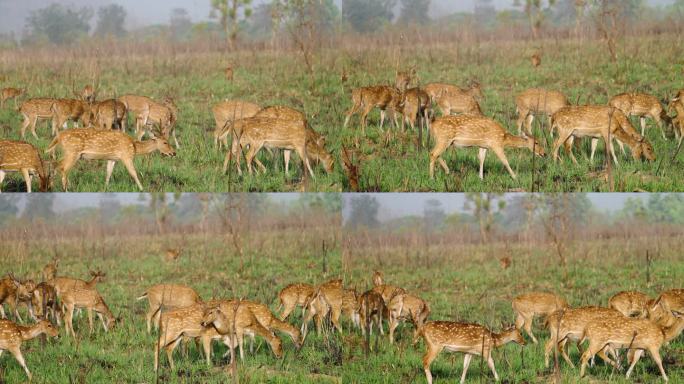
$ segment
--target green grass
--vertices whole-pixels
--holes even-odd
[[[515,321],[510,299],[521,293],[537,290],[554,292],[566,298],[572,306],[591,305],[607,305],[608,298],[620,290],[636,289],[655,297],[660,291],[681,286],[684,276],[684,262],[680,255],[681,237],[670,239],[595,241],[579,244],[571,248],[567,266],[559,266],[550,247],[535,245],[529,248],[523,244],[464,245],[457,247],[450,245],[417,246],[407,249],[389,244],[384,246],[356,247],[343,262],[350,275],[349,283],[362,291],[371,287],[371,275],[373,270],[383,270],[387,284],[400,286],[426,300],[431,308],[430,320],[477,322],[498,331]],[[426,348],[422,341],[412,347],[413,325],[406,323],[398,328],[397,341],[393,347],[383,335],[378,341],[378,348],[366,356],[363,337],[357,332],[345,338],[349,346],[346,356],[343,380],[347,383],[426,383],[421,361]],[[532,330],[541,343],[534,345],[526,335],[527,344],[524,348],[512,343],[496,351],[493,355],[498,373],[504,383],[528,383],[549,382],[553,374],[553,358],[549,369],[544,368],[544,345],[549,335],[539,319]],[[600,382],[621,383],[656,382],[660,380],[657,367],[649,356],[638,363],[631,379],[600,362],[588,371],[587,377],[581,381],[578,371],[560,360],[562,383],[585,383]],[[431,366],[435,384],[459,382],[462,371],[463,354],[442,352]],[[671,382],[684,381],[684,336],[680,336],[661,350],[666,370]],[[485,363],[475,356],[468,372],[466,383],[493,382],[493,376]],[[650,283],[646,282],[645,252],[660,250],[650,269]],[[502,270],[497,259],[507,253],[513,262],[509,269]],[[578,353],[573,344],[569,351],[574,363],[579,361]],[[375,336],[370,343],[376,345]]]
[[[409,49],[397,45],[383,49],[344,49],[320,52],[316,58],[315,74],[309,76],[296,53],[251,52],[191,54],[182,52],[149,54],[123,53],[109,57],[95,55],[75,60],[76,55],[13,55],[0,65],[8,86],[30,86],[29,96],[70,97],[73,83],[79,87],[89,82],[100,67],[100,99],[131,93],[160,98],[165,95],[173,96],[180,109],[178,130],[181,147],[176,158],[170,159],[155,155],[135,160],[146,191],[345,191],[351,188],[341,163],[342,147],[350,149],[360,170],[359,186],[362,191],[609,191],[609,184],[601,177],[604,165],[602,145],[593,165],[588,163],[588,142],[578,156],[579,164],[574,166],[566,156],[557,165],[548,157],[536,160],[534,173],[529,150],[509,150],[508,158],[519,179],[514,181],[491,153],[486,159],[484,182],[477,177],[476,149],[450,149],[443,155],[453,172],[448,176],[438,170],[435,181],[428,177],[428,150],[416,148],[416,132],[386,134],[378,129],[378,111],[371,113],[365,138],[361,135],[358,116],[353,117],[349,127],[343,130],[344,113],[350,106],[350,92],[353,87],[392,82],[395,68],[385,59],[396,58],[402,66],[417,65],[420,84],[436,81],[465,85],[475,79],[482,83],[485,96],[482,106],[485,114],[499,121],[515,134],[515,95],[528,87],[543,87],[563,91],[572,102],[605,104],[612,95],[628,91],[648,92],[666,100],[682,85],[679,79],[684,68],[682,42],[676,36],[661,35],[627,40],[622,43],[619,62],[611,63],[601,42],[585,42],[581,48],[571,41],[509,42],[485,42],[469,44],[428,45]],[[211,134],[214,125],[210,106],[226,98],[252,101],[264,105],[281,104],[305,110],[312,127],[327,136],[327,147],[337,160],[334,172],[327,176],[320,165],[316,167],[316,179],[303,184],[301,163],[296,162],[291,177],[285,177],[281,154],[275,162],[265,153],[260,155],[269,173],[251,176],[223,175],[220,170],[225,152],[214,149]],[[630,156],[620,156],[621,164],[613,169],[615,191],[683,191],[681,156],[673,160],[674,139],[665,140],[650,122],[647,137],[654,147],[657,159],[654,163],[633,162]],[[104,161],[80,161],[70,176],[73,191],[104,191]],[[0,110],[0,131],[4,137],[17,139],[21,119],[14,110]],[[119,164],[115,169],[109,191],[135,191],[135,184]],[[529,63],[529,54],[541,48],[544,54],[542,67],[534,70]],[[222,69],[227,61],[236,64],[235,82],[225,82]],[[39,140],[27,139],[43,149],[49,144],[49,131],[41,125]],[[8,190],[24,190],[19,176],[12,175],[4,187]],[[536,125],[535,132],[547,146],[552,145],[545,126]],[[340,75],[345,70],[350,79],[343,84]],[[52,190],[61,190],[56,179]]]
[[[278,305],[277,292],[291,282],[319,282],[338,274],[340,269],[339,251],[332,249],[327,258],[328,274],[322,274],[320,244],[324,240],[330,245],[333,236],[329,229],[310,229],[308,234],[285,230],[250,236],[242,270],[231,242],[221,237],[207,240],[198,235],[174,236],[97,237],[97,242],[86,239],[58,239],[54,249],[50,241],[32,240],[26,249],[20,242],[6,242],[1,246],[3,254],[14,254],[0,259],[0,272],[14,271],[17,276],[32,276],[38,280],[41,268],[52,256],[55,248],[61,256],[59,276],[87,277],[87,270],[99,268],[107,273],[105,280],[98,285],[98,289],[120,323],[106,335],[98,322],[95,334],[89,337],[86,314],[74,319],[78,340],[66,337],[61,327],[59,339],[43,343],[37,339],[24,343],[22,349],[35,383],[83,383],[108,382],[129,383],[156,382],[153,367],[153,350],[158,336],[146,334],[144,317],[148,306],[147,302],[134,300],[151,285],[163,282],[186,284],[195,288],[204,299],[241,297],[266,303],[275,311]],[[247,348],[244,364],[238,364],[240,383],[307,383],[332,382],[341,375],[342,363],[334,340],[327,344],[315,334],[310,334],[300,352],[296,352],[290,338],[283,336],[284,358],[276,359],[264,339],[257,338],[254,355]],[[175,353],[176,372],[170,370],[166,356],[162,351],[160,375],[161,382],[196,383],[225,383],[231,380],[227,373],[227,359],[220,359],[227,348],[214,342],[213,367],[208,369],[199,351],[192,342],[185,357],[178,347]],[[14,383],[26,381],[23,370],[9,354],[5,353],[0,359],[0,381]],[[176,264],[163,261],[163,248],[185,243],[183,255]],[[302,324],[298,309],[289,321],[298,327]],[[333,377],[326,381],[315,374]]]

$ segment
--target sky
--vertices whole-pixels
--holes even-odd
[[[18,34],[22,31],[25,19],[32,10],[43,8],[52,3],[57,2],[78,7],[87,5],[96,8],[107,4],[116,3],[125,7],[129,16],[127,23],[127,28],[137,28],[143,26],[168,22],[171,10],[175,8],[185,8],[189,13],[192,20],[196,22],[209,20],[210,8],[210,0],[68,0],[64,1],[48,0],[0,0],[0,33],[14,32]],[[460,11],[472,11],[475,0],[432,0],[430,12],[432,18]],[[514,0],[494,0],[494,4],[499,8],[510,8]],[[650,4],[660,5],[669,4],[674,0],[646,0]],[[253,0],[255,6],[270,0]],[[338,7],[341,5],[341,0],[334,0]]]

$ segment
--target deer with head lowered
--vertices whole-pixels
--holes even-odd
[[[406,293],[396,294],[388,303],[389,321],[389,330],[390,344],[394,344],[394,333],[400,322],[406,320],[411,321],[415,328],[414,337],[417,335],[417,331],[425,324],[430,313],[430,308],[427,302],[416,296]]]
[[[30,127],[30,130],[33,136],[37,139],[36,128],[37,123],[41,120],[47,120],[51,119],[53,115],[52,106],[55,100],[51,98],[33,98],[23,102],[19,108],[19,112],[23,116],[24,120],[21,127],[21,137],[25,138],[26,129]]]
[[[114,166],[118,160],[122,162],[140,190],[144,190],[138,178],[133,161],[134,157],[138,155],[143,155],[158,151],[165,156],[175,156],[176,152],[164,138],[158,138],[142,141],[136,141],[123,132],[107,130],[79,129],[72,129],[61,133],[50,143],[46,152],[50,153],[60,146],[63,152],[63,159],[58,168],[62,174],[62,185],[66,192],[68,185],[68,174],[70,170],[80,158],[92,160],[107,160],[107,166],[105,184],[107,188]]]
[[[63,293],[61,299],[66,309],[64,314],[65,326],[67,335],[71,334],[76,339],[76,335],[73,326],[73,316],[75,308],[83,308],[87,310],[89,326],[89,330],[91,335],[94,330],[93,321],[93,311],[97,314],[100,319],[105,332],[113,328],[116,320],[114,316],[101,296],[96,289],[72,289]]]
[[[537,88],[532,88],[524,91],[515,97],[516,109],[518,114],[517,127],[519,135],[523,135],[532,136],[532,132],[531,127],[536,114],[541,114],[546,115],[548,119],[555,113],[562,108],[570,105],[565,95],[560,92]]]
[[[380,129],[382,130],[384,123],[386,111],[389,109],[392,113],[394,124],[395,126],[397,123],[395,115],[398,109],[397,101],[401,99],[401,91],[393,86],[380,85],[376,86],[370,86],[352,89],[352,107],[346,113],[343,127],[346,128],[351,118],[351,116],[361,111],[361,119],[362,133],[365,134],[365,129],[367,125],[367,115],[376,107],[380,109]]]
[[[478,157],[480,162],[479,175],[480,179],[484,179],[484,166],[487,150],[491,149],[503,164],[513,179],[518,179],[509,164],[503,148],[509,147],[530,149],[536,156],[545,156],[544,148],[532,137],[527,138],[511,135],[498,122],[483,116],[459,115],[457,116],[444,116],[434,121],[430,127],[435,143],[431,151],[429,169],[430,177],[434,178],[434,165],[437,161],[448,175],[449,169],[446,163],[441,157],[442,153],[451,145],[458,147],[479,147]]]
[[[18,310],[18,305],[20,301],[30,299],[31,295],[30,291],[24,283],[16,278],[10,272],[7,276],[0,280],[0,316],[3,318],[7,318],[4,309],[4,303],[8,304],[15,317],[19,322],[23,322]]]
[[[307,299],[315,294],[315,289],[313,285],[302,283],[295,283],[287,286],[281,290],[278,296],[280,302],[279,311],[282,307],[282,311],[279,317],[283,321],[298,307],[303,307],[307,304]]]
[[[230,129],[234,121],[241,119],[255,116],[262,108],[257,104],[245,101],[237,100],[227,100],[217,104],[212,107],[212,111],[215,122],[215,127],[213,135],[214,139],[214,145],[220,149],[222,145],[227,147],[228,139],[228,135],[223,136],[222,140],[219,139],[225,131]]]
[[[90,112],[85,114],[84,122],[85,126],[93,125],[98,128],[105,130],[110,130],[115,127],[124,132],[126,131],[126,120],[127,112],[125,104],[118,100],[114,99],[110,99],[90,104]]]
[[[38,149],[31,144],[23,141],[4,140],[0,140],[0,189],[7,172],[21,172],[26,186],[26,190],[29,194],[32,190],[32,176],[37,175],[40,181],[40,190],[44,192],[49,188],[49,178],[44,166],[44,163],[39,154]]]
[[[516,314],[515,325],[516,329],[524,329],[528,336],[532,338],[533,343],[537,345],[537,340],[532,331],[532,324],[535,316],[546,316],[558,310],[568,308],[568,304],[566,300],[554,294],[545,292],[532,292],[520,295],[514,298],[512,302],[512,308]]]
[[[652,118],[660,129],[663,139],[667,139],[665,133],[665,129],[663,125],[671,125],[671,120],[657,98],[651,95],[640,93],[624,93],[615,96],[609,101],[608,105],[618,109],[623,112],[626,116],[636,116],[640,118],[641,132],[641,136],[645,136],[646,118]]]
[[[10,352],[22,367],[30,382],[32,375],[27,366],[21,350],[22,343],[37,337],[43,333],[51,337],[58,337],[59,331],[49,321],[43,320],[32,326],[20,326],[8,320],[0,320],[0,354],[6,350]]]
[[[18,108],[16,98],[24,94],[25,90],[24,89],[8,87],[1,90],[0,93],[0,108],[4,108],[4,103],[10,99],[14,99],[15,108]]]
[[[68,121],[76,122],[80,121],[85,128],[90,122],[91,118],[89,115],[91,112],[91,106],[86,101],[73,99],[56,99],[52,105],[52,110],[53,114],[52,119],[52,132],[53,136],[57,134],[60,128],[66,129]]]
[[[481,115],[482,113],[478,101],[484,97],[482,92],[481,85],[477,82],[473,82],[467,90],[454,85],[441,83],[432,83],[428,84],[423,88],[430,97],[431,101],[438,105],[444,117],[454,112],[466,114]]]
[[[149,304],[149,309],[146,315],[147,330],[148,334],[151,331],[152,321],[154,317],[154,328],[158,327],[162,310],[174,309],[191,306],[203,302],[195,290],[185,285],[169,284],[158,284],[149,288],[139,297],[135,300],[140,300],[147,299]]]

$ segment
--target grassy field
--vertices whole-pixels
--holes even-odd
[[[244,261],[238,257],[230,241],[220,235],[208,237],[196,234],[158,237],[153,235],[119,236],[84,230],[80,237],[67,238],[48,231],[38,236],[15,241],[4,238],[0,247],[0,270],[4,274],[12,270],[17,276],[31,276],[38,280],[41,268],[57,251],[61,258],[58,275],[86,278],[89,269],[99,268],[108,275],[97,287],[119,321],[114,331],[105,334],[99,324],[95,333],[89,337],[86,314],[74,321],[79,340],[65,337],[61,328],[61,338],[43,343],[37,339],[24,344],[22,349],[35,383],[85,383],[106,382],[129,383],[152,383],[157,379],[153,371],[153,350],[157,337],[146,333],[144,316],[148,307],[147,301],[135,301],[148,287],[162,282],[186,284],[195,288],[203,298],[247,298],[268,304],[275,311],[278,305],[277,292],[291,282],[320,282],[338,275],[340,271],[340,257],[336,247],[337,231],[331,222],[317,228],[272,230],[250,234],[244,248]],[[276,359],[265,342],[257,337],[255,355],[247,352],[244,364],[238,364],[239,383],[338,383],[342,370],[339,340],[325,341],[314,334],[309,336],[301,350],[297,353],[288,337],[283,338],[284,358]],[[178,348],[175,353],[176,371],[170,370],[165,354],[161,357],[160,382],[197,383],[224,383],[230,381],[226,359],[220,359],[227,348],[215,344],[212,368],[207,368],[197,348],[192,344],[184,358]],[[17,383],[26,381],[25,373],[9,354],[5,353],[0,359],[0,382]],[[163,249],[185,243],[181,257],[176,263],[164,262]],[[320,244],[324,241],[329,245],[326,262],[327,273],[321,272],[324,264]],[[300,310],[289,320],[297,326],[301,325]]]
[[[392,45],[378,50],[346,45],[335,51],[324,50],[316,56],[314,74],[309,75],[296,52],[243,51],[227,55],[215,53],[200,54],[162,48],[143,54],[121,49],[111,56],[84,50],[62,55],[52,50],[33,52],[4,51],[0,66],[4,86],[29,87],[28,96],[72,97],[72,86],[79,88],[99,75],[99,99],[131,93],[160,98],[169,94],[181,109],[177,128],[181,145],[176,158],[170,159],[155,155],[135,160],[146,191],[347,191],[353,187],[341,163],[341,148],[348,148],[358,169],[359,191],[608,191],[601,144],[597,160],[591,166],[586,142],[576,166],[566,157],[556,165],[549,157],[533,162],[529,151],[508,150],[509,161],[520,179],[512,180],[497,159],[490,153],[485,164],[485,181],[478,180],[476,149],[448,149],[444,157],[453,172],[449,177],[438,171],[435,181],[428,178],[429,151],[417,148],[416,132],[379,131],[377,110],[371,114],[366,136],[361,136],[358,115],[347,129],[343,129],[344,113],[351,106],[350,95],[352,87],[393,83],[395,67],[416,66],[420,84],[437,81],[464,85],[475,79],[482,84],[485,97],[482,106],[485,114],[503,123],[511,132],[515,132],[515,95],[528,87],[545,87],[565,92],[573,103],[606,103],[611,96],[626,91],[650,92],[664,101],[684,86],[681,82],[683,44],[675,35],[656,35],[626,39],[621,43],[618,63],[611,62],[602,42],[585,41],[581,47],[572,41],[556,40],[533,42],[474,41],[469,43],[431,44],[422,46]],[[221,169],[224,153],[213,147],[211,132],[214,126],[210,106],[225,98],[246,100],[265,105],[283,104],[305,111],[313,128],[327,136],[327,147],[337,160],[334,172],[327,176],[321,166],[316,166],[316,179],[303,182],[300,162],[289,178],[285,177],[281,158],[273,160],[265,153],[260,156],[270,172],[252,176],[223,175]],[[615,191],[683,191],[681,157],[672,159],[676,146],[673,139],[665,141],[650,122],[646,137],[654,145],[657,161],[643,164],[621,155],[621,164],[612,170]],[[104,191],[105,162],[81,161],[71,173],[72,191]],[[0,135],[18,140],[21,117],[11,108],[0,111]],[[120,164],[115,170],[109,191],[135,191],[135,184]],[[51,139],[44,124],[39,128],[40,140],[27,139],[44,150]],[[534,127],[536,134],[548,148],[552,143],[546,124]],[[222,70],[228,62],[236,66],[235,82],[226,82]],[[529,63],[530,54],[537,51],[543,52],[543,65],[535,70]],[[12,175],[5,190],[24,190],[19,176]],[[62,188],[56,179],[52,190]],[[345,83],[340,74],[349,74]]]
[[[360,290],[372,288],[371,275],[374,269],[384,271],[386,283],[400,286],[426,300],[431,307],[430,320],[477,322],[498,331],[515,321],[510,299],[521,293],[536,290],[555,292],[567,299],[572,306],[589,305],[607,305],[608,298],[620,290],[637,289],[655,297],[662,290],[681,286],[684,276],[684,263],[680,254],[683,237],[640,238],[583,242],[571,247],[567,266],[559,266],[552,247],[542,244],[493,243],[489,245],[456,245],[448,242],[431,246],[401,247],[392,242],[375,242],[372,234],[359,237],[372,239],[363,246],[364,241],[350,241],[343,252],[343,264],[350,284]],[[344,338],[350,349],[345,351],[346,360],[343,380],[347,383],[425,383],[421,360],[426,347],[422,341],[415,346],[411,346],[413,327],[409,323],[398,327],[397,343],[392,347],[385,336],[377,340],[377,348],[366,355],[364,340],[358,332]],[[525,348],[511,344],[494,352],[496,367],[503,383],[530,383],[553,382],[553,357],[550,368],[544,369],[544,344],[549,337],[540,320],[533,329],[540,343],[535,346],[528,337]],[[647,383],[660,381],[658,369],[649,357],[638,362],[631,379],[601,363],[589,369],[586,379],[580,381],[578,369],[571,368],[561,359],[560,382],[565,383]],[[462,371],[463,354],[442,352],[431,367],[436,383],[458,382]],[[684,380],[684,337],[680,337],[661,349],[666,371],[672,383]],[[493,382],[493,377],[486,364],[477,356],[471,363],[466,383]],[[502,269],[498,259],[505,255],[513,259],[510,268]],[[656,255],[647,272],[645,254],[647,250]],[[578,353],[574,346],[569,349],[572,361],[579,361]],[[376,341],[373,337],[370,344],[375,346]]]

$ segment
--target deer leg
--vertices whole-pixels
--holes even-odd
[[[390,344],[393,344],[394,338],[394,333],[399,324],[398,319],[394,318],[394,316],[390,315],[389,324],[389,334]]]
[[[24,115],[24,120],[21,127],[20,131],[21,133],[21,137],[23,138],[25,137],[26,129],[29,127],[30,123],[30,118],[26,115]]]
[[[94,330],[93,323],[93,313],[92,308],[88,308],[87,310],[87,314],[89,325],[89,333],[92,334]]]
[[[626,373],[626,377],[629,378],[631,374],[634,367],[642,355],[644,351],[639,349],[634,352],[633,358],[629,367]],[[665,378],[667,377],[662,369],[662,365],[659,358],[656,360],[652,353],[652,356],[656,362],[656,363],[661,371],[662,376]]]
[[[70,170],[75,164],[78,158],[77,155],[70,153],[65,153],[62,161],[59,167],[61,171],[62,175],[62,185],[65,192],[67,191],[68,185],[68,174]]]
[[[518,118],[516,124],[518,131],[518,135],[522,135],[524,134],[523,129],[523,124],[526,122],[529,112],[528,110],[524,110],[518,109]]]
[[[27,193],[31,193],[31,178],[29,172],[30,171],[26,168],[22,168],[21,171],[23,177],[26,185]],[[0,184],[2,181],[3,180],[0,180]]]
[[[471,362],[473,354],[467,353],[464,357],[463,366],[463,370],[460,383],[464,383],[469,366]]]
[[[35,139],[38,139],[36,132],[36,127],[38,118],[36,115],[32,120],[30,130],[31,128],[31,132]]]
[[[294,305],[289,302],[288,302],[283,305],[283,310],[280,316],[280,320],[283,321],[287,319],[287,318],[292,312],[295,308],[295,305]]]
[[[607,136],[604,136],[604,141],[607,146],[610,153],[616,166],[620,165],[619,164],[614,150],[614,147],[611,140],[610,139],[609,141]]]
[[[284,150],[284,155],[285,169],[286,175],[289,175],[289,164],[291,155],[291,151],[289,150]]]
[[[380,112],[380,127],[379,125],[380,131],[384,131],[383,129],[385,116],[386,112],[385,110],[381,109]]]
[[[509,164],[504,151],[503,148],[492,148],[493,151],[504,165],[513,179],[517,181],[517,177],[516,175],[511,168]]]
[[[249,149],[245,157],[249,174],[253,174],[252,164],[253,160],[257,153],[261,148],[263,144],[257,144],[253,145],[251,143]]]
[[[593,138],[592,137],[591,142],[590,162],[591,163],[593,163],[593,161],[597,146],[598,142],[598,138]]]
[[[73,316],[74,308],[73,304],[69,304],[66,309],[65,318],[65,325],[67,336],[70,332],[72,336],[72,337],[76,338],[75,333],[73,327]]]
[[[479,157],[479,176],[482,181],[484,179],[483,174],[484,163],[485,161],[487,150],[486,148],[479,148],[478,159]]]
[[[298,154],[303,161],[306,168],[305,173],[307,169],[312,178],[315,179],[315,176],[312,168],[310,162],[308,155],[307,155],[305,146],[302,146],[296,149],[298,153]]]
[[[559,136],[554,143],[553,150],[553,158],[556,163],[559,158],[559,154],[560,146],[564,144],[567,139],[572,135],[571,131],[567,132],[559,130],[558,128]]]
[[[344,123],[343,128],[346,128],[349,122],[352,115],[356,113],[357,113],[361,106],[361,104],[359,103],[355,103],[347,112],[346,114]]]
[[[6,175],[6,173],[4,171],[0,170],[0,193],[1,191],[1,187],[3,182]],[[0,311],[4,319],[4,310]],[[2,306],[0,303],[0,308],[1,310]]]
[[[441,351],[444,348],[440,346],[435,346],[428,343],[426,352],[422,360],[424,370],[428,384],[432,384],[433,378],[430,369],[430,365]]]
[[[140,191],[142,191],[143,187],[138,177],[133,163],[133,159],[132,158],[130,159],[121,159],[121,160],[123,164],[126,168],[131,177],[134,179]]]
[[[19,347],[20,346],[17,346],[7,350],[9,350],[9,351],[14,357],[20,365],[24,370],[26,374],[29,379],[29,382],[32,378],[32,375],[26,365],[25,360]]]
[[[434,179],[434,172],[435,162],[439,159],[440,164],[444,170],[447,175],[449,174],[449,170],[447,165],[441,157],[441,154],[448,148],[448,143],[443,142],[437,139],[435,145],[431,151],[430,156],[429,174],[431,179]]]
[[[107,189],[114,167],[116,163],[116,161],[114,160],[108,160],[107,162],[106,171],[105,190]]]
[[[175,367],[173,357],[173,352],[178,345],[182,340],[182,336],[179,336],[176,340],[166,346],[165,348],[170,365],[171,371],[175,370]]]

